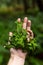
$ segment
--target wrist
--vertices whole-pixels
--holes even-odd
[[[13,62],[14,65],[24,65],[25,59],[25,58],[20,57],[17,55],[15,55]]]

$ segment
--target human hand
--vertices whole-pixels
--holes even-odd
[[[11,54],[10,60],[8,64],[9,65],[16,65],[14,62],[17,62],[15,63],[19,62],[21,63],[17,64],[17,65],[21,65],[19,64],[23,65],[25,60],[26,54],[28,53],[25,52],[24,54],[21,49],[16,50],[16,49],[11,48],[10,50]],[[31,29],[31,21],[27,19],[29,18],[25,17],[24,20],[23,25],[23,29],[26,29],[27,31],[27,40],[30,41],[30,39],[33,39],[33,33]],[[9,36],[10,36],[9,39],[10,40],[12,35],[14,34],[11,32],[10,31]],[[20,22],[21,20],[19,17],[17,21]],[[16,58],[16,61],[15,60]],[[18,60],[19,60],[19,61],[18,62]],[[21,62],[21,60],[22,60],[22,61]]]
[[[31,21],[27,19],[29,18],[25,17],[23,23],[23,27],[22,25],[23,29],[26,29],[27,31],[27,40],[29,43],[30,39],[33,39],[33,33],[31,29]],[[9,32],[9,40],[11,40],[11,38],[13,35],[13,33],[11,32]],[[17,20],[20,24],[21,20],[19,17]],[[9,42],[8,41],[8,43],[9,43]]]
[[[17,50],[12,48],[10,50],[10,55],[11,53],[10,59],[8,63],[8,65],[24,65],[25,59],[25,58],[27,54],[26,52],[22,52],[22,50],[20,49]]]

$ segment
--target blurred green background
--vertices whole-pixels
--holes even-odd
[[[29,20],[30,19],[32,22],[32,27],[31,27],[34,33],[34,37],[35,37],[38,44],[39,44],[39,48],[37,49],[33,52],[32,51],[32,55],[28,55],[28,57],[26,59],[25,65],[43,65],[43,0],[0,0],[0,65],[7,65],[10,55],[10,54],[9,50],[5,49],[2,45],[6,44],[8,41],[8,35],[9,31],[13,31],[14,29],[14,22],[18,17],[19,19],[19,17],[23,19],[23,18],[27,16]],[[31,54],[31,53],[30,52],[30,54]]]

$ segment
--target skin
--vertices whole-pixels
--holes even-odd
[[[24,65],[26,56],[27,54],[27,52],[24,53],[24,51],[23,53],[21,49],[16,50],[16,49],[11,48],[10,51],[10,55],[11,53],[9,61],[7,65]],[[29,18],[25,17],[23,23],[23,29],[26,29],[27,31],[27,40],[30,41],[30,39],[33,39],[33,33],[31,29],[31,21],[27,19]],[[19,18],[16,20],[19,22],[22,20]],[[12,32],[10,32],[10,36],[12,36]]]

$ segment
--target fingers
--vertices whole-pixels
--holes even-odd
[[[12,58],[14,58],[15,55],[17,55],[17,50],[12,48],[10,49],[11,57]]]
[[[23,29],[26,29],[27,25],[28,18],[26,16],[24,19],[23,25]]]
[[[26,29],[28,18],[26,16],[24,19],[23,25],[23,29]],[[19,18],[16,20],[19,22],[21,22],[21,19]]]
[[[28,20],[27,25],[27,31],[31,29],[31,22],[32,21]]]
[[[27,38],[28,42],[31,41],[29,40],[34,38],[34,34],[33,34],[32,30],[28,30],[28,34],[27,35],[28,37]]]
[[[9,32],[9,40],[11,40],[11,38],[13,35],[13,33],[11,32]]]
[[[11,57],[13,60],[15,56],[16,55],[20,57],[25,59],[25,58],[27,54],[25,51],[25,53],[20,49],[17,50],[12,48],[10,49]]]
[[[30,31],[30,39],[33,39],[34,37],[33,31],[31,29]]]
[[[11,47],[10,52],[14,54],[14,50],[16,53],[16,50],[12,48]]]
[[[27,29],[31,27],[31,21],[27,19],[29,18],[25,17],[24,20],[23,25],[23,29],[26,29],[27,26]],[[19,22],[21,22],[21,19],[19,18],[16,20]]]
[[[9,32],[9,36],[12,37],[13,33],[11,32]]]
[[[26,17],[24,19],[23,25],[23,29],[26,29],[27,31],[27,39],[29,42],[30,38],[33,39],[33,33],[31,29],[31,20],[27,20],[29,19]],[[21,19],[19,18],[16,20],[19,22],[21,22]]]
[[[14,57],[14,49],[12,48],[10,50],[12,60]]]
[[[16,20],[19,22],[21,22],[21,19],[19,18]]]
[[[31,27],[31,20],[28,20],[27,25],[27,26]]]
[[[28,20],[27,25],[27,40],[29,43],[30,39],[33,39],[33,33],[31,29],[31,20]]]
[[[27,23],[28,19],[26,16],[24,19],[24,23]]]
[[[8,45],[10,45],[11,38],[13,35],[13,33],[11,32],[9,32],[9,36]]]
[[[27,32],[27,40],[29,43],[30,39],[30,34],[31,33]]]

